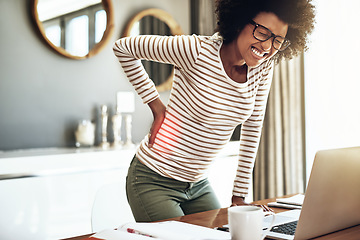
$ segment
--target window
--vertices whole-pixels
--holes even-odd
[[[106,11],[104,10],[100,10],[95,13],[95,43],[96,43],[100,42],[106,29],[106,24],[107,18]]]
[[[316,23],[314,32],[310,37],[311,43],[308,51],[305,55],[305,104],[307,177],[309,177],[314,157],[316,152],[323,149],[360,146],[360,110],[359,106],[360,100],[359,60],[360,50],[358,46],[358,42],[360,38],[360,33],[357,29],[360,19],[358,11],[360,8],[360,1],[346,0],[332,0],[324,1],[316,0]]]
[[[85,56],[89,51],[89,18],[87,15],[83,15],[71,19],[66,26],[65,37],[65,48],[70,54],[80,56]]]
[[[61,47],[61,29],[60,25],[55,23],[55,24],[49,26],[45,28],[46,35],[53,44],[58,47]]]

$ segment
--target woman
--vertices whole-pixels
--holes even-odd
[[[284,58],[288,59],[303,51],[306,47],[307,35],[312,31],[314,18],[314,7],[308,1],[264,0],[218,0],[216,10],[218,25],[214,36],[140,36],[123,38],[114,43],[114,52],[122,66],[125,73],[144,103],[148,105],[153,113],[154,119],[150,132],[142,141],[130,166],[127,179],[127,197],[136,221],[144,222],[153,221],[219,208],[219,203],[206,177],[207,170],[213,160],[229,140],[235,127],[241,123],[241,131],[238,167],[233,190],[232,205],[248,204],[243,200],[247,195],[262,128],[266,103],[271,83],[274,63]],[[175,65],[175,75],[169,103],[165,106],[161,101],[154,85],[142,66],[140,59],[169,63]]]

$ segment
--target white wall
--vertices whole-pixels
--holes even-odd
[[[348,0],[315,0],[317,6],[316,23],[315,30],[311,37],[312,42],[309,50],[305,57],[305,76],[306,138],[307,176],[309,176],[313,161],[316,151],[324,149],[356,146],[360,146],[360,77],[359,73],[360,67],[360,49],[359,45],[360,37],[360,17],[359,13],[360,5],[360,1]]]

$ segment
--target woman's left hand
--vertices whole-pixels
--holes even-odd
[[[271,212],[273,213],[274,211],[266,205],[253,204],[245,202],[245,201],[244,197],[234,196],[233,194],[232,198],[232,202],[231,207],[234,206],[248,205],[261,207],[262,208],[264,212]]]
[[[244,197],[234,196],[233,194],[231,201],[232,202],[231,207],[234,206],[249,205],[251,204],[245,202],[245,198]]]

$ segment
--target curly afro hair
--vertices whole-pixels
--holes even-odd
[[[308,49],[308,36],[312,31],[314,27],[315,17],[315,8],[311,1],[312,0],[216,0],[216,8],[215,13],[217,17],[217,26],[215,30],[224,38],[224,44],[229,43],[236,39],[238,35],[247,24],[261,12],[271,12],[277,15],[280,19],[288,24],[288,31],[286,37],[291,41],[291,45],[283,51],[277,53],[274,57],[276,62],[278,62],[283,59],[290,59]]]

